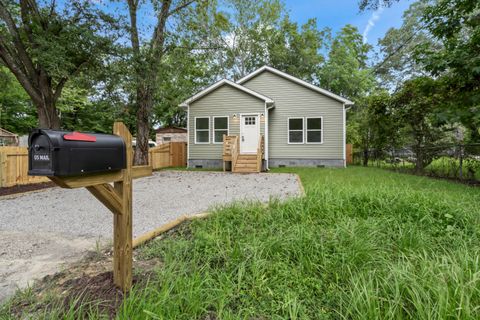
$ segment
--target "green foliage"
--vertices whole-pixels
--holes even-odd
[[[367,67],[367,54],[371,48],[369,44],[364,44],[362,37],[355,26],[347,25],[341,29],[332,42],[328,56],[328,60],[319,71],[318,76],[320,82],[320,86],[337,94],[351,99],[355,99],[364,96],[373,89],[375,83],[373,74]]]
[[[361,11],[368,10],[376,10],[382,7],[389,7],[393,4],[399,1],[400,0],[358,0],[359,8]]]
[[[395,112],[395,110],[392,105],[392,99],[387,91],[377,91],[365,97],[358,99],[357,103],[353,108],[353,112],[348,120],[348,127],[347,129],[349,142],[354,144],[364,152],[365,163],[367,163],[370,149],[378,152],[382,152],[397,147],[402,146],[405,142],[405,125]]]
[[[421,172],[433,159],[433,153],[429,153],[425,147],[430,147],[441,142],[445,135],[445,130],[442,126],[446,124],[437,116],[441,100],[442,88],[442,83],[427,77],[420,77],[405,82],[402,87],[393,98],[393,104],[395,108],[396,117],[405,125],[406,130],[412,149],[416,156],[416,169]]]
[[[37,118],[36,113],[28,96],[15,78],[6,67],[0,67],[0,127],[17,134],[25,134],[29,132],[29,130],[37,125]]]
[[[58,100],[66,83],[83,72],[103,66],[105,56],[109,51],[115,39],[114,34],[109,32],[114,24],[110,17],[94,9],[90,1],[77,0],[65,2],[61,5],[54,1],[50,2],[42,1],[16,1],[11,0],[0,3],[0,19],[2,23],[0,29],[0,47],[1,45],[0,57],[3,63],[15,76],[30,97],[37,110],[40,127],[59,128],[61,123],[56,106]]]
[[[446,85],[444,98],[445,102],[444,113],[455,121],[461,121],[470,131],[472,135],[472,142],[480,142],[480,132],[478,128],[480,124],[480,2],[473,0],[440,0],[427,8],[424,18],[428,29],[432,34],[442,45],[441,50],[435,50],[425,45],[418,49],[417,56],[426,65],[426,69],[436,77],[441,76]]]
[[[278,30],[274,31],[271,40],[268,44],[268,52],[269,60],[264,63],[283,71],[310,82],[317,82],[316,75],[323,64],[325,59],[320,52],[326,45],[327,38],[329,34],[329,29],[319,30],[316,19],[309,19],[306,23],[299,27],[297,23],[291,21],[289,17],[285,16],[281,22]]]
[[[428,6],[429,0],[420,0],[411,4],[409,8],[403,13],[403,22],[400,28],[393,28],[389,29],[383,38],[378,40],[379,48],[382,60],[375,66],[376,74],[381,80],[382,85],[388,89],[395,89],[401,86],[404,81],[426,74],[425,64],[420,61],[416,58],[417,49],[421,46],[427,47],[431,50],[438,50],[440,45],[425,28],[423,18],[425,11]]]

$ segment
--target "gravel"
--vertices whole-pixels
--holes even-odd
[[[52,188],[11,198],[0,199],[0,301],[13,292],[16,286],[23,287],[32,279],[56,272],[62,263],[72,258],[78,258],[88,249],[93,249],[98,241],[106,243],[112,238],[112,214],[105,208],[85,189],[70,189]],[[134,181],[133,208],[133,229],[134,237],[144,233],[184,215],[189,215],[205,211],[212,207],[235,201],[250,200],[266,202],[271,198],[283,199],[300,194],[300,187],[296,175],[267,173],[253,174],[235,174],[219,172],[183,171],[159,171],[151,176]],[[28,254],[28,259],[25,258],[25,249]]]

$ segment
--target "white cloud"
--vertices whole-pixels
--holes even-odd
[[[368,42],[368,34],[372,29],[375,25],[376,21],[378,21],[384,9],[385,8],[381,7],[380,8],[373,12],[367,23],[367,24],[363,32],[363,41],[364,43]]]

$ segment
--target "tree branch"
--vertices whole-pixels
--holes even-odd
[[[54,104],[55,104],[60,96],[63,89],[68,79],[68,77],[63,77],[59,82],[56,87],[53,96],[53,100]]]
[[[17,28],[13,19],[6,8],[4,3],[0,0],[0,18],[4,21],[8,28],[9,32],[13,39],[13,42],[15,46],[17,53],[25,68],[28,73],[28,76],[34,77],[35,71],[32,60],[29,57],[26,51],[24,43],[22,41]],[[6,42],[3,43],[6,45]]]
[[[177,7],[173,9],[168,12],[168,16],[169,16],[173,15],[177,13],[183,9],[187,7],[193,3],[197,1],[195,0],[190,0],[178,5]]]
[[[42,102],[41,96],[35,87],[33,86],[28,77],[21,69],[18,64],[15,60],[11,55],[5,46],[0,42],[0,58],[11,71],[15,76],[16,78],[22,85],[31,98],[36,102]]]

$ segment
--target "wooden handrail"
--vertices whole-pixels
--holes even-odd
[[[233,171],[237,161],[239,154],[239,136],[230,136],[224,135],[223,138],[223,152],[224,170],[225,172],[225,161],[231,161],[232,167],[232,171]]]
[[[261,172],[262,168],[262,162],[264,154],[264,136],[262,135],[260,135],[259,141],[257,149],[257,171],[260,172]]]
[[[239,145],[238,140],[239,142],[239,137],[237,136],[234,137],[231,149],[232,163],[232,167],[231,169],[233,173],[234,169],[235,168],[239,153]]]

